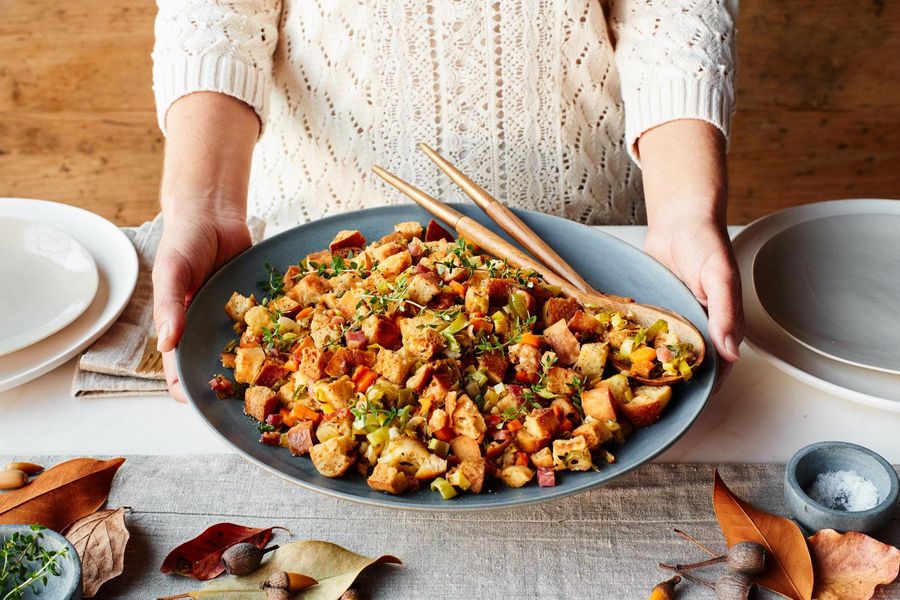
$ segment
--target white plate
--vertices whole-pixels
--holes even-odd
[[[798,206],[762,218],[750,224],[734,238],[734,247],[742,277],[744,307],[746,322],[746,342],[766,360],[784,372],[823,391],[860,403],[891,411],[900,411],[900,375],[871,370],[836,361],[811,350],[790,337],[766,312],[760,302],[753,285],[752,266],[759,249],[771,238],[786,229],[803,222],[836,215],[859,214],[885,214],[900,215],[900,200],[840,200]]]
[[[53,334],[71,323],[87,309],[96,294],[98,282],[96,265],[87,250],[73,238],[49,226],[29,220],[0,217],[0,238],[4,245],[3,259],[0,263],[0,281],[4,282],[0,290],[0,356],[24,348]]]
[[[26,219],[46,224],[68,234],[86,248],[96,263],[99,279],[97,292],[87,310],[67,327],[47,339],[0,358],[0,392],[31,380],[67,361],[93,342],[112,325],[127,305],[135,286],[138,273],[138,263],[136,251],[128,237],[113,224],[97,215],[79,208],[52,202],[13,198],[0,198],[0,217]]]
[[[757,295],[766,312],[792,337],[809,348],[833,359],[866,368],[900,374],[900,235],[900,215],[866,213],[831,216],[802,222],[786,229],[769,239],[759,250],[753,264],[753,279]]]

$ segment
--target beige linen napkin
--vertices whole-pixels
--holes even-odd
[[[120,317],[109,330],[82,354],[77,364],[72,387],[72,395],[76,397],[103,397],[149,395],[165,395],[167,391],[160,353],[155,350],[157,341],[153,319],[152,267],[163,228],[162,214],[136,228],[123,228],[123,232],[132,240],[138,255],[139,273],[133,296]],[[252,216],[248,221],[253,244],[262,239],[266,223]]]

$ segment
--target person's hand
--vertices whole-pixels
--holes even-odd
[[[682,219],[674,218],[664,222],[658,222],[649,228],[645,246],[646,252],[662,263],[684,282],[701,304],[707,308],[709,316],[709,334],[720,356],[730,363],[740,358],[739,345],[743,338],[743,318],[741,296],[741,283],[730,243],[724,228],[711,220],[686,218]],[[722,375],[726,374],[730,365],[723,365]]]
[[[709,334],[723,362],[720,376],[727,374],[731,363],[739,359],[739,346],[743,338],[743,315],[740,278],[725,225],[727,188],[724,139],[718,129],[703,121],[685,119],[665,123],[641,134],[638,145],[643,166],[644,184],[649,226],[645,250],[677,275],[707,309],[709,316]]]
[[[184,331],[186,306],[203,283],[212,273],[233,257],[251,245],[249,230],[241,214],[223,215],[203,210],[193,210],[187,213],[166,215],[164,230],[153,267],[154,315],[158,337],[158,350],[163,353],[163,365],[170,393],[178,402],[185,402],[186,398],[176,373],[173,351]]]

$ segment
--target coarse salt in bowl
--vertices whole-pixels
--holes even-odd
[[[883,457],[864,447],[846,442],[830,441],[810,445],[798,451],[786,467],[784,487],[786,502],[793,517],[802,525],[813,532],[823,529],[869,532],[882,528],[889,522],[900,491],[900,482],[895,471]]]

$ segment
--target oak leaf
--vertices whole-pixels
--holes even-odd
[[[113,477],[125,459],[117,458],[104,461],[90,458],[77,458],[52,467],[34,479],[25,487],[0,496],[0,524],[21,523],[38,523],[52,530],[61,531],[75,521],[94,512],[104,504],[109,494]]]
[[[804,535],[798,526],[791,520],[764,512],[736,496],[726,485],[716,471],[714,475],[713,504],[717,519],[729,548],[736,543],[744,541],[757,542],[767,548],[766,571],[755,579],[758,584],[794,600],[811,600],[814,578],[811,558]]]
[[[65,537],[71,542],[80,557],[82,565],[83,597],[89,598],[94,596],[102,584],[123,573],[125,548],[129,538],[129,533],[125,525],[124,507],[115,509],[101,510],[76,521],[63,532]]]
[[[231,600],[260,600],[260,585],[273,574],[279,572],[294,572],[304,574],[317,580],[317,585],[304,590],[298,598],[305,600],[337,600],[349,588],[364,569],[375,564],[403,564],[396,557],[385,555],[373,559],[356,553],[330,542],[311,540],[286,544],[274,551],[258,570],[248,576],[224,578],[209,582],[199,590],[174,597],[185,597],[201,600],[208,598],[227,598]]]
[[[271,538],[274,527],[266,528],[251,528],[230,523],[220,523],[210,527],[196,537],[182,544],[173,550],[166,556],[160,569],[162,573],[172,573],[189,577],[203,581],[215,578],[223,573],[225,568],[221,558],[225,550],[238,543],[250,543],[261,549],[265,547]]]
[[[824,529],[810,537],[809,542],[815,565],[816,579],[814,593],[815,600],[868,600],[873,596],[878,585],[888,585],[896,579],[900,570],[900,550],[893,546],[882,543],[864,534],[857,532],[850,532],[843,534],[831,529]]]

